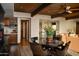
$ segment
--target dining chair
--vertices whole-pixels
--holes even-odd
[[[68,52],[67,51],[69,46],[71,42],[71,41],[67,42],[64,47],[63,45],[62,48],[63,49],[58,49],[54,50],[56,51],[56,55],[59,56],[67,56]]]
[[[31,39],[33,43],[36,43],[36,40],[38,40],[38,37],[32,37]]]
[[[40,44],[36,43],[30,43],[31,48],[34,56],[44,56],[48,55],[47,51],[42,49],[42,46]]]

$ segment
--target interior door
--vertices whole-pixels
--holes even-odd
[[[30,36],[30,27],[29,23],[30,25],[29,20],[21,20],[21,42],[23,42],[24,40],[24,42],[28,40],[29,40]]]
[[[79,34],[79,22],[77,22],[76,25],[76,34]]]

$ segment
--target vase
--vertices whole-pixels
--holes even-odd
[[[51,44],[53,41],[53,37],[48,37],[47,40],[47,44]]]

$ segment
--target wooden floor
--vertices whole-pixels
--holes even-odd
[[[71,49],[68,49],[68,53],[73,56],[79,56],[79,52],[77,52]]]
[[[0,56],[9,56],[7,55],[11,56],[19,56],[17,55],[15,55],[15,52],[18,53],[19,50],[19,55],[20,56],[33,56],[33,54],[31,48],[25,47],[18,47],[18,45],[12,45],[10,49],[10,53],[9,54],[7,53],[0,53]],[[79,52],[76,52],[70,49],[68,49],[68,55],[66,56],[79,56]],[[17,51],[14,50],[16,50],[17,47]],[[28,48],[28,49],[27,50],[27,48]]]

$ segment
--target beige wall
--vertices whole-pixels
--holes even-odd
[[[55,17],[57,18],[53,18],[52,21],[56,21],[57,23],[57,32],[60,33],[68,33],[68,30],[71,29],[75,34],[76,30],[76,22],[74,20],[76,19],[67,20],[63,17]]]
[[[18,19],[18,35],[17,40],[18,38],[18,43],[20,43],[21,37],[21,31],[20,33],[21,29],[21,25],[20,27],[21,20],[25,20],[29,18],[31,19],[31,37],[38,37],[37,43],[38,41],[39,43],[39,22],[44,19],[45,20],[51,20],[51,16],[45,15],[37,15],[33,17],[31,17],[31,14],[27,13],[15,12],[14,13],[14,17],[17,17]]]
[[[69,30],[74,33],[76,33],[76,22],[71,20],[63,20],[59,21],[59,33],[68,33],[68,29]]]
[[[51,17],[47,15],[37,15],[32,18],[31,19],[31,37],[38,37],[37,43],[38,41],[39,43],[39,32],[40,34],[39,26],[39,22],[42,20],[46,20],[44,21],[49,20],[51,20]]]
[[[20,37],[20,28],[21,28],[19,24],[20,24],[20,20],[24,19],[22,20],[30,18],[31,20],[31,37],[33,37],[37,36],[39,38],[39,23],[41,20],[45,20],[43,21],[48,20],[53,21],[57,21],[58,25],[57,23],[57,31],[59,31],[59,33],[67,33],[67,29],[73,29],[74,33],[75,31],[74,27],[75,28],[76,27],[76,23],[73,21],[66,21],[65,18],[61,17],[59,17],[51,19],[51,16],[45,15],[37,15],[33,17],[30,16],[32,15],[28,13],[14,12],[14,17],[18,17],[18,43],[19,43],[21,38]],[[39,42],[39,39],[38,40],[37,42]]]
[[[52,21],[58,22],[56,23],[57,29],[57,33],[68,33],[68,30],[70,30],[75,33],[76,31],[76,22],[74,20],[76,19],[67,20],[63,17],[55,17],[57,18],[53,18]]]

